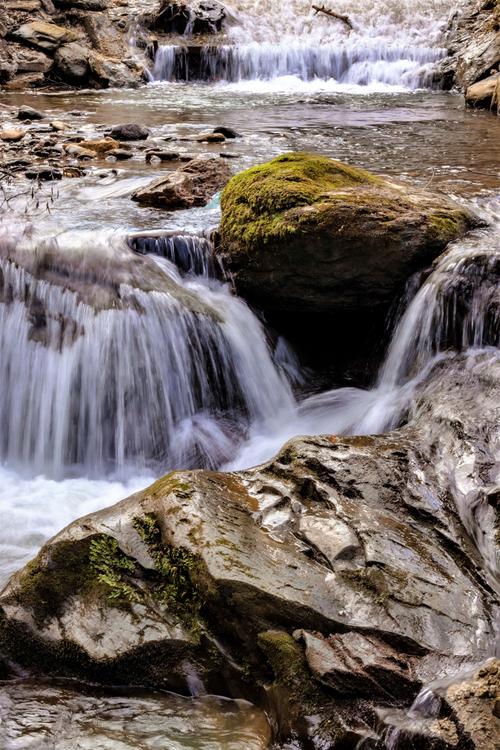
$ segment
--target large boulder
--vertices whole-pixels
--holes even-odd
[[[161,177],[132,194],[132,200],[144,205],[168,209],[179,209],[206,205],[216,192],[226,184],[230,175],[230,169],[223,158],[205,158],[201,157],[192,160],[176,171],[170,173],[165,177]]]
[[[89,48],[77,42],[62,45],[56,52],[54,59],[56,71],[62,79],[72,83],[82,83],[88,80],[90,70],[89,63],[89,58],[90,52]]]
[[[387,312],[413,272],[424,270],[448,245],[476,223],[470,213],[440,196],[389,181],[363,170],[323,156],[304,153],[289,153],[234,176],[223,192],[219,250],[226,266],[233,274],[238,292],[266,313],[272,322],[298,346],[318,352],[324,350],[323,332],[325,324],[332,330],[331,350],[337,358],[347,352],[355,342],[363,352],[369,351],[369,341],[383,338]]]
[[[203,471],[173,473],[119,504],[75,522],[46,544],[36,559],[12,579],[1,597],[1,647],[11,658],[49,674],[78,676],[104,683],[139,684],[187,693],[194,673],[206,690],[231,697],[245,695],[267,708],[281,738],[296,732],[315,746],[353,748],[376,730],[379,709],[408,705],[427,680],[443,677],[487,658],[497,635],[498,599],[481,556],[461,522],[467,515],[477,519],[477,537],[482,545],[498,545],[491,470],[500,422],[500,362],[481,352],[472,360],[456,357],[438,365],[421,388],[409,425],[387,435],[343,438],[330,435],[292,440],[271,462],[250,471],[228,474]],[[452,714],[444,696],[442,710],[457,737],[463,737],[462,713]],[[478,738],[459,746],[484,750]],[[423,738],[418,750],[437,747]],[[460,502],[460,516],[452,498]]]
[[[241,293],[267,310],[329,314],[341,312],[358,313],[363,308],[368,315],[382,306],[386,310],[411,274],[426,267],[443,251],[448,242],[458,237],[474,225],[474,219],[468,212],[443,198],[396,184],[365,171],[323,156],[291,152],[234,176],[223,192],[219,250],[230,270],[236,272],[236,284]]]

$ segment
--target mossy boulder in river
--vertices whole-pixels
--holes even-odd
[[[352,337],[369,329],[376,320],[379,328],[370,332],[379,337],[389,308],[412,274],[425,268],[441,253],[449,242],[464,234],[477,222],[470,213],[442,197],[394,183],[363,170],[323,156],[304,153],[289,153],[241,173],[230,180],[222,195],[222,215],[219,250],[228,268],[233,272],[239,293],[275,318],[281,329],[288,324],[292,338],[304,328],[308,339],[319,322],[323,330],[329,319],[339,331],[346,325]]]

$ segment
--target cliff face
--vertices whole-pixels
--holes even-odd
[[[146,58],[144,52],[148,42],[147,33],[138,32],[138,9],[132,0],[6,0],[0,19],[0,87],[13,90],[51,86],[79,86],[95,88],[138,85],[143,77]],[[146,10],[156,5],[151,2]]]
[[[463,9],[458,10],[451,19],[446,44],[449,50],[449,55],[441,64],[438,69],[438,77],[446,89],[455,86],[465,90],[473,84],[490,76],[493,69],[497,70],[500,63],[500,0],[481,0],[477,2],[468,3]]]

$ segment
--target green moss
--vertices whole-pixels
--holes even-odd
[[[117,540],[104,534],[91,540],[89,551],[89,560],[91,568],[95,572],[97,581],[105,587],[107,598],[109,603],[122,606],[131,602],[140,600],[140,595],[136,588],[126,580],[127,574],[133,574],[136,569],[136,562],[123,553],[119,546]]]
[[[160,525],[154,514],[145,514],[144,516],[134,518],[133,524],[135,529],[145,544],[155,564],[155,569],[159,576],[158,582],[153,590],[154,596],[172,612],[192,628],[197,626],[196,617],[203,602],[203,598],[199,592],[204,587],[199,585],[201,579],[206,579],[206,572],[200,559],[183,547],[175,547],[164,542],[162,536]]]
[[[445,244],[457,237],[468,225],[468,218],[466,213],[457,209],[456,211],[446,213],[438,211],[429,216],[429,228],[434,235],[436,240]]]
[[[293,690],[306,691],[311,688],[311,676],[305,658],[303,650],[290,634],[284,631],[268,630],[258,634],[258,645],[265,654],[274,674],[276,682]]]
[[[47,620],[61,615],[66,601],[73,596],[79,594],[88,595],[92,590],[99,596],[105,595],[111,604],[120,606],[138,598],[137,593],[126,579],[135,569],[135,563],[121,551],[116,540],[108,535],[100,534],[80,540],[62,541],[42,550],[36,558],[28,564],[22,572],[16,597],[19,602],[31,610],[38,625],[42,626]]]
[[[223,246],[234,238],[238,240],[238,246],[259,243],[265,244],[272,240],[283,239],[297,232],[297,225],[287,214],[288,209],[320,203],[322,198],[333,191],[345,188],[380,183],[381,179],[365,171],[319,155],[298,152],[282,155],[265,164],[256,166],[237,175],[231,179],[223,192],[221,200],[222,210],[221,234]]]

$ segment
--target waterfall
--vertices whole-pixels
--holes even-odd
[[[57,478],[78,470],[96,476],[127,469],[155,468],[157,473],[178,467],[216,467],[229,458],[250,423],[270,423],[282,410],[291,411],[293,399],[285,369],[276,364],[264,328],[247,306],[232,294],[229,287],[212,274],[211,245],[203,238],[130,239],[141,252],[160,251],[159,256],[134,254],[123,234],[62,233],[45,248],[36,237],[26,246],[9,246],[0,253],[0,419],[0,456],[12,466],[22,465]],[[78,243],[77,259],[87,258],[93,291],[83,276],[75,283],[76,265],[69,278],[68,265]],[[128,263],[133,272],[122,276]],[[122,278],[113,266],[116,257]],[[97,268],[90,258],[100,259]],[[82,262],[76,264],[81,275]]]
[[[236,82],[254,80],[271,80],[291,76],[301,81],[330,80],[343,84],[362,86],[395,86],[413,89],[430,84],[432,65],[446,53],[440,46],[449,8],[444,1],[416,0],[387,0],[379,3],[367,4],[359,0],[336,2],[334,10],[349,17],[352,28],[337,20],[312,10],[311,5],[303,0],[270,2],[266,0],[237,0],[227,5],[229,18],[223,43],[198,45],[188,34],[158,48],[151,79],[164,81],[193,80]]]

